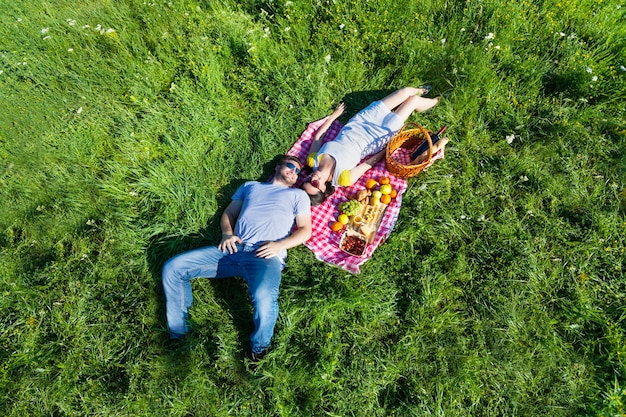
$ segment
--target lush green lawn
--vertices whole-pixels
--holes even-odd
[[[388,0],[334,1],[100,0],[0,1],[0,412],[6,416],[390,416],[499,416],[624,415],[626,411],[626,139],[626,8],[617,0],[476,1]],[[412,119],[433,130],[446,123],[451,140],[445,159],[410,181],[398,222],[390,237],[355,276],[320,262],[304,247],[291,249],[280,295],[281,312],[272,351],[254,373],[246,366],[251,310],[242,281],[194,282],[193,332],[179,347],[168,344],[159,268],[167,258],[186,249],[219,242],[219,215],[243,180],[268,178],[277,157],[285,153],[309,123],[326,115],[342,99],[351,113],[396,87],[431,83],[434,95],[452,91],[439,107]]]

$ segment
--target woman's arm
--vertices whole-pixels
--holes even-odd
[[[322,144],[322,140],[325,134],[335,120],[343,114],[345,110],[345,105],[342,101],[336,108],[328,117],[316,132],[314,136],[314,142],[313,140],[309,153],[316,153],[320,148]]]
[[[352,185],[358,181],[366,172],[383,159],[385,158],[386,153],[386,149],[384,149],[379,152],[373,155],[365,160],[360,164],[350,170],[350,185]]]

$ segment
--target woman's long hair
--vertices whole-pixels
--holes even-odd
[[[335,189],[330,181],[328,181],[324,184],[326,184],[326,188],[325,192],[319,191],[317,194],[313,195],[309,194],[310,201],[312,206],[317,206],[321,204],[331,195],[335,192]]]

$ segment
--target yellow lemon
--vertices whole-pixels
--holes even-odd
[[[385,185],[381,185],[380,190],[381,193],[385,195],[390,194],[392,190],[392,186],[389,184],[383,184]]]
[[[348,223],[349,222],[349,218],[345,213],[344,215],[343,213],[338,216],[338,221],[344,225]]]

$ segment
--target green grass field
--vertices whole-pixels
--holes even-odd
[[[1,0],[0,9],[0,414],[9,416],[626,416],[626,6],[619,0],[434,1],[430,0],[264,0],[97,0],[77,1]],[[267,179],[277,158],[289,149],[309,122],[322,118],[344,99],[350,115],[394,88],[431,83],[434,95],[452,92],[438,107],[411,119],[433,130],[447,123],[450,140],[445,159],[411,180],[393,233],[356,276],[320,262],[303,246],[291,249],[281,288],[279,320],[271,352],[253,373],[246,362],[252,311],[241,280],[194,282],[193,331],[179,347],[168,344],[160,272],[164,260],[184,250],[220,241],[219,217],[237,186],[246,180]]]

